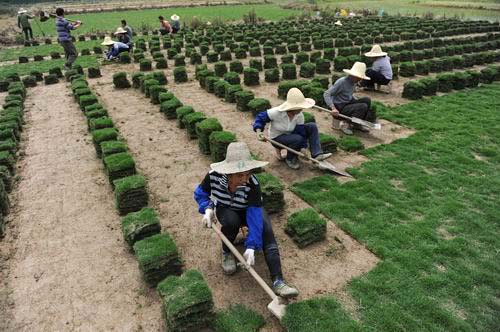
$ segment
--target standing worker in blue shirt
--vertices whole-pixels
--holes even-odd
[[[77,51],[73,43],[71,35],[71,30],[77,29],[81,24],[80,20],[75,22],[77,23],[72,24],[64,18],[64,8],[56,8],[56,29],[58,36],[58,40],[64,50],[65,54],[66,62],[63,69],[67,70],[71,69],[72,65],[76,59],[78,55]]]
[[[177,15],[175,14],[171,16],[172,24],[171,22],[172,32],[173,34],[178,33],[181,27],[180,22],[179,20],[181,18]]]
[[[215,214],[221,225],[221,231],[233,244],[238,234],[241,226],[248,226],[248,235],[245,242],[246,249],[243,255],[248,265],[255,265],[255,250],[263,250],[265,259],[272,278],[272,289],[278,295],[285,298],[298,296],[298,290],[284,283],[281,267],[281,261],[279,251],[269,217],[263,208],[260,188],[257,178],[252,174],[252,170],[265,166],[267,162],[253,160],[247,145],[242,142],[235,142],[228,145],[225,161],[211,164],[211,170],[200,184],[195,188],[194,197],[198,204],[198,210],[203,216],[202,220],[206,227],[212,227],[212,222],[216,222]],[[222,267],[225,274],[232,274],[236,272],[237,267],[235,258],[227,246],[222,244]]]

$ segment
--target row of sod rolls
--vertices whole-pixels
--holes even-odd
[[[74,95],[87,120],[87,123],[98,157],[102,158],[107,175],[114,191],[117,209],[119,214],[124,216],[121,222],[122,232],[125,240],[135,254],[141,271],[147,284],[152,287],[156,287],[162,299],[164,315],[168,327],[173,331],[196,331],[207,326],[208,322],[213,316],[213,303],[211,291],[200,273],[194,270],[190,270],[183,273],[183,263],[177,246],[173,238],[165,231],[161,232],[160,220],[157,212],[152,208],[148,206],[148,195],[145,178],[137,173],[134,159],[129,153],[127,145],[115,127],[113,121],[108,115],[106,108],[102,105],[89,87],[87,81],[81,77],[75,77],[71,82],[71,87]]]

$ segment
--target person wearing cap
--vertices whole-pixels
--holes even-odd
[[[160,25],[160,29],[159,30],[161,35],[172,34],[172,28],[170,24],[167,20],[165,20],[163,16],[159,16]]]
[[[24,8],[20,8],[18,12],[18,27],[21,28],[25,36],[25,40],[28,40],[33,39],[33,32],[29,20],[34,18],[34,16],[28,14],[26,10]]]
[[[58,40],[63,48],[65,53],[66,61],[64,68],[67,70],[71,69],[72,65],[78,56],[78,53],[73,43],[71,35],[71,30],[77,29],[81,24],[80,20],[75,22],[77,23],[72,24],[64,18],[64,8],[56,8],[56,29],[58,36]]]
[[[108,47],[108,51],[105,55],[105,59],[110,60],[116,59],[120,53],[129,51],[129,46],[126,44],[121,42],[113,41],[108,35],[101,44],[101,45],[106,46]]]
[[[198,204],[198,210],[203,216],[202,220],[204,225],[209,228],[218,220],[221,225],[221,231],[233,244],[242,226],[248,226],[248,234],[244,243],[245,251],[243,255],[248,265],[255,265],[255,251],[262,250],[271,276],[273,290],[277,295],[287,298],[298,296],[298,290],[285,283],[282,272],[280,254],[269,217],[263,208],[261,192],[258,180],[251,172],[268,164],[267,162],[253,160],[247,145],[242,142],[229,143],[225,160],[221,162],[210,164],[211,169],[194,191],[194,198]],[[235,258],[226,245],[222,242],[222,266],[224,273],[229,275],[235,273],[237,269]]]
[[[384,85],[388,85],[393,77],[393,73],[390,61],[390,57],[386,55],[388,54],[382,51],[380,45],[374,45],[370,51],[370,52],[365,53],[365,57],[375,58],[371,68],[366,71],[366,76],[370,78],[369,80],[363,80],[360,84],[368,89],[373,90],[375,84]]]
[[[129,52],[131,51],[132,45],[132,41],[128,34],[128,33],[124,28],[120,27],[119,26],[114,34],[117,37],[118,41],[122,43],[127,45],[129,48]]]
[[[173,34],[177,33],[180,29],[181,28],[180,21],[179,22],[180,17],[177,15],[175,14],[171,16],[172,23],[171,25]]]
[[[133,35],[133,31],[131,27],[127,25],[127,24],[126,20],[121,20],[121,27],[126,31],[128,36],[131,42]]]
[[[354,117],[372,122],[374,122],[376,118],[375,112],[371,109],[371,100],[369,97],[365,97],[357,99],[353,95],[356,84],[362,80],[370,80],[370,78],[365,75],[366,69],[366,64],[361,62],[356,62],[351,69],[344,69],[344,72],[349,75],[339,79],[325,91],[323,96],[326,103],[332,110],[332,116],[335,118],[339,113],[350,117]],[[352,135],[352,129],[355,129],[366,132],[366,128],[362,126],[348,124],[348,128],[340,128],[347,135]]]
[[[315,101],[309,98],[305,98],[300,90],[296,88],[292,88],[288,92],[286,101],[280,105],[258,114],[253,125],[253,129],[257,134],[259,140],[264,141],[265,137],[262,133],[267,123],[271,123],[269,130],[269,137],[277,142],[297,151],[302,150],[303,153],[307,152],[308,142],[312,158],[321,161],[330,157],[332,153],[323,153],[320,142],[318,128],[314,122],[306,123],[303,115],[302,110],[310,108],[315,105]],[[288,151],[284,162],[292,169],[298,169],[300,166],[297,155]],[[277,149],[277,156],[281,161],[281,150]]]

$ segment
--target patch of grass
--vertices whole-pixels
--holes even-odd
[[[359,138],[354,136],[344,136],[339,139],[338,145],[341,149],[349,152],[353,152],[358,151],[364,149],[364,145],[363,144]]]
[[[261,315],[246,307],[240,304],[230,306],[228,310],[217,312],[213,325],[214,329],[219,332],[257,332],[265,323],[264,319]]]
[[[263,204],[264,207],[268,213],[276,213],[282,211],[285,205],[284,196],[283,189],[284,191],[284,186],[280,180],[280,179],[276,177],[271,174],[263,172],[264,173],[255,174],[258,180],[262,194]]]
[[[351,172],[357,179],[340,185],[332,176],[321,176],[292,186],[292,190],[383,259],[374,270],[351,281],[349,290],[355,301],[362,304],[359,311],[361,329],[383,331],[493,331],[500,325],[498,297],[500,265],[498,257],[499,236],[498,203],[500,199],[500,152],[498,100],[500,96],[500,84],[492,84],[477,89],[419,101],[394,108],[378,107],[379,115],[384,118],[416,129],[417,133],[407,138],[362,151],[370,160]],[[290,331],[328,330],[327,326],[339,326],[352,323],[350,318],[336,314],[336,306],[326,310],[324,315],[320,314],[330,301],[324,298],[311,300],[319,307],[313,311],[302,303],[291,305],[284,323]],[[484,158],[480,151],[484,147],[488,147],[488,157]],[[307,328],[315,324],[325,324],[323,328]]]

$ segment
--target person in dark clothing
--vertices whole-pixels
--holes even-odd
[[[128,36],[131,41],[133,37],[133,31],[131,27],[127,25],[127,24],[126,20],[121,20],[121,27],[126,31]]]
[[[25,40],[28,40],[33,39],[33,33],[32,29],[31,24],[29,20],[34,18],[34,16],[28,14],[26,10],[22,8],[18,11],[18,27],[21,28],[25,36]]]
[[[67,70],[71,69],[72,65],[76,59],[78,55],[78,53],[73,43],[71,35],[71,30],[77,29],[81,24],[80,20],[75,22],[77,23],[72,24],[64,18],[64,8],[56,8],[56,29],[58,36],[58,40],[65,52],[66,64],[65,62],[64,69]]]
[[[129,52],[131,52],[133,44],[133,43],[127,32],[124,28],[120,27],[118,27],[117,31],[113,34],[117,37],[118,41],[119,42],[127,45],[129,49]]]
[[[180,17],[177,15],[175,14],[171,16],[172,23],[171,25],[172,29],[172,33],[174,34],[178,32],[179,32],[180,28],[181,28],[180,21],[179,22]]]
[[[216,215],[221,224],[221,231],[229,240],[234,243],[241,226],[248,226],[248,235],[245,241],[246,250],[243,255],[248,265],[255,265],[255,250],[263,250],[266,262],[273,282],[272,286],[273,290],[277,295],[287,298],[298,296],[298,291],[284,282],[281,267],[281,261],[279,251],[269,217],[263,208],[260,188],[257,178],[252,174],[252,170],[267,165],[267,162],[253,160],[246,144],[242,142],[235,142],[228,145],[226,159],[222,162],[211,164],[211,170],[200,184],[195,188],[194,197],[198,204],[198,210],[203,216],[203,222],[207,228],[212,227],[212,222],[216,222],[214,216]],[[223,244],[222,249],[222,269],[227,274],[232,274],[236,272],[237,267],[235,258],[227,246]]]

